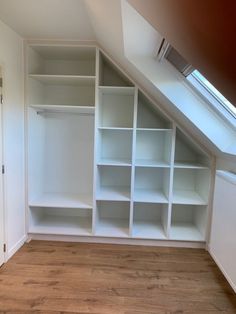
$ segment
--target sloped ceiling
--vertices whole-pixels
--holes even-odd
[[[95,38],[94,32],[89,19],[85,5],[83,0],[0,0],[0,19],[24,38],[37,39],[56,39],[79,40],[94,40]]]
[[[203,1],[195,0],[132,0],[127,1],[161,34],[196,68],[206,76],[236,107],[236,63],[235,59],[236,51],[236,38],[235,34],[236,28],[236,0],[207,0]]]

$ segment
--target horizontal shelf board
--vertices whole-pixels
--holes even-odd
[[[168,200],[164,193],[161,191],[154,190],[140,189],[135,189],[134,194],[134,201],[137,202],[157,203],[168,203]]]
[[[52,85],[56,84],[57,85],[74,85],[87,86],[94,85],[95,83],[95,76],[87,76],[67,75],[54,75],[34,74],[30,74],[29,77],[37,80],[45,84]]]
[[[101,187],[99,191],[97,191],[97,195],[96,199],[99,200],[104,200],[125,201],[129,201],[130,199],[130,192],[128,188],[124,188],[116,186],[112,187]]]
[[[116,131],[114,130],[123,131],[132,131],[133,129],[134,128],[119,127],[108,127],[102,126],[104,127],[98,127],[99,130],[112,130]]]
[[[170,168],[170,164],[164,161],[160,161],[144,159],[136,159],[135,164],[135,166],[140,167],[157,167],[166,168]]]
[[[99,160],[97,164],[99,165],[106,166],[106,165],[109,166],[131,166],[131,160],[126,159],[122,159],[120,158],[121,159],[115,158],[117,159],[102,158],[104,159]]]
[[[93,200],[92,199],[92,194],[91,196],[84,194],[77,195],[71,194],[48,193],[47,193],[45,193],[40,196],[29,201],[29,206],[34,207],[45,207],[66,208],[75,208],[92,209]]]
[[[161,128],[136,128],[137,131],[150,131],[165,132],[170,132],[173,130],[168,128],[168,129],[163,128],[165,129]]]
[[[179,162],[175,161],[174,166],[176,168],[194,169],[208,169],[208,167],[207,166],[192,162],[183,162],[185,161]]]
[[[198,193],[194,191],[182,190],[174,190],[173,193],[173,198],[172,202],[175,204],[184,204],[201,205],[207,205],[207,203]]]
[[[99,86],[99,90],[103,93],[108,94],[114,94],[129,95],[133,95],[135,91],[135,87],[130,87],[114,86]]]
[[[195,241],[203,241],[205,240],[203,236],[199,231],[196,226],[190,223],[187,223],[175,222],[173,223],[172,223],[170,231],[170,239],[173,240]]]
[[[73,216],[63,216],[49,215],[44,217],[36,224],[30,226],[29,231],[31,233],[45,234],[70,235],[92,235],[92,219],[87,218],[83,217]]]
[[[102,220],[101,218],[97,224],[95,234],[99,236],[118,237],[128,237],[129,235],[129,226],[128,228],[129,223],[128,220],[115,218],[106,218],[108,219],[102,218]]]
[[[135,221],[133,224],[133,233],[132,237],[137,238],[156,239],[166,239],[165,233],[163,228],[160,222],[150,221]]]
[[[94,115],[95,111],[95,107],[93,106],[78,106],[60,105],[42,105],[38,104],[40,105],[30,105],[30,107],[40,112],[55,112],[70,113],[89,114]]]

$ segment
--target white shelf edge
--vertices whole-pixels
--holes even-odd
[[[66,75],[60,74],[62,75],[54,74],[29,74],[29,77],[34,78],[47,78],[54,79],[52,78],[59,79],[78,79],[82,80],[84,79],[93,80],[95,81],[96,76],[94,75],[95,76],[77,75]]]
[[[98,87],[100,92],[103,92],[107,94],[111,94],[130,95],[134,95],[135,89],[135,87],[129,86],[100,86]]]
[[[158,132],[172,132],[173,130],[169,128],[165,129],[166,128],[162,129],[164,128],[138,128],[137,126],[136,130],[139,131],[143,131],[147,132],[145,131]]]
[[[72,113],[76,113],[94,115],[95,113],[95,107],[93,106],[80,106],[62,105],[42,105],[39,104],[35,105],[29,105],[29,107],[34,109],[38,110],[38,112],[58,112],[67,113],[65,112]]]
[[[102,127],[104,126],[100,127],[102,126],[98,127],[98,130],[112,130],[116,131],[114,130],[123,131],[133,131],[133,128],[121,127]]]

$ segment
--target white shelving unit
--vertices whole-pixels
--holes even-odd
[[[160,109],[158,104],[155,104],[139,90],[113,62],[95,47],[32,45],[28,49],[27,84],[28,134],[28,163],[29,233],[43,234],[143,239],[158,240],[205,241],[208,212],[208,202],[210,186],[211,164],[209,156],[174,124]]]

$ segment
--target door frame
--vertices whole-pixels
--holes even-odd
[[[5,68],[2,63],[0,63],[2,83],[2,88],[3,102],[2,104],[0,100],[0,226],[1,232],[0,239],[2,238],[2,244],[0,240],[0,267],[3,263],[7,262],[6,261],[6,246],[4,252],[4,244],[6,244],[6,222],[7,224],[6,214],[5,207],[6,209],[5,198],[5,191],[4,186],[5,186],[4,182],[5,180],[4,175],[2,172],[2,165],[4,165],[4,135],[3,137],[4,131],[4,120],[3,118],[4,114],[4,110],[3,105],[4,107],[5,91],[4,83],[5,81]]]

